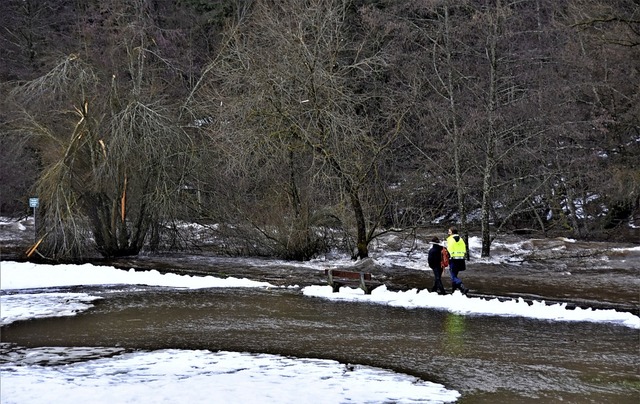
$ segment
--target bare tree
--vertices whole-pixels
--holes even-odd
[[[0,27],[0,51],[3,56],[0,66],[0,80],[11,80],[32,78],[46,70],[45,66],[53,61],[60,52],[66,53],[72,43],[72,36],[69,29],[75,21],[72,7],[67,2],[52,0],[7,0],[0,2]]]
[[[430,176],[426,179],[438,185],[426,188],[437,194],[440,189],[448,189],[455,215],[452,219],[457,221],[464,235],[468,237],[469,217],[471,212],[480,226],[483,242],[482,255],[489,255],[493,235],[514,219],[532,214],[550,176],[540,151],[548,132],[536,113],[532,100],[539,90],[530,66],[540,59],[536,53],[539,48],[531,41],[539,31],[531,27],[529,19],[541,5],[539,1],[531,4],[498,2],[486,4],[470,1],[461,2],[433,1],[416,3],[404,2],[392,8],[396,15],[388,15],[383,27],[393,29],[393,45],[408,55],[398,57],[402,69],[394,70],[406,82],[411,94],[415,94],[414,118],[421,128],[408,133],[412,144],[419,149],[422,166],[435,174],[436,182]],[[533,24],[543,21],[532,19]]]
[[[369,48],[366,37],[356,41],[348,34],[349,19],[357,16],[350,13],[348,1],[320,0],[308,1],[293,0],[284,2],[257,2],[252,19],[232,32],[228,51],[208,69],[207,86],[201,90],[201,95],[216,114],[218,136],[228,136],[244,150],[234,150],[231,159],[245,165],[249,159],[269,160],[270,156],[280,156],[278,161],[289,161],[291,180],[304,171],[307,183],[302,188],[326,190],[330,201],[338,206],[346,202],[351,209],[351,220],[346,219],[338,208],[331,215],[340,219],[344,226],[355,228],[356,256],[362,258],[368,256],[368,245],[374,236],[384,210],[384,197],[379,205],[365,205],[366,196],[383,192],[374,188],[377,169],[397,132],[387,116],[376,116],[375,103],[379,95],[375,86],[376,76],[384,67],[384,60]],[[289,181],[290,200],[295,211],[301,202],[297,182]]]
[[[173,71],[165,59],[160,57],[156,41],[149,40],[154,26],[149,14],[148,3],[142,0],[119,9],[113,32],[111,53],[108,64],[97,63],[101,59],[91,52],[69,55],[43,76],[20,85],[12,92],[21,117],[14,127],[21,135],[32,138],[41,155],[43,167],[37,183],[37,194],[42,200],[41,254],[54,259],[70,259],[82,257],[94,247],[105,257],[138,254],[151,231],[159,231],[161,224],[174,219],[182,184],[189,170],[191,142],[175,121],[176,111],[164,96],[170,92],[166,84]]]
[[[610,2],[594,0],[568,1],[556,20],[564,39],[556,54],[557,83],[547,88],[546,95],[551,101],[552,109],[547,110],[547,118],[555,124],[557,154],[552,161],[558,174],[552,183],[552,214],[562,229],[578,237],[585,237],[600,233],[603,228],[616,228],[625,219],[629,218],[638,207],[640,183],[637,177],[638,168],[636,162],[640,151],[637,140],[640,130],[637,123],[638,97],[637,62],[640,52],[634,43],[638,43],[638,6],[630,1]]]

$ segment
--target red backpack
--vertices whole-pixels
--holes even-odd
[[[449,261],[450,255],[447,249],[443,247],[441,251],[441,268],[447,268],[449,265]]]

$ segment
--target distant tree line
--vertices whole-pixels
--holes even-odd
[[[55,260],[81,259],[98,253],[105,257],[133,256],[141,251],[203,246],[202,241],[185,231],[189,223],[203,226],[219,253],[274,256],[304,261],[336,247],[353,253],[354,258],[368,257],[370,243],[385,232],[410,232],[455,223],[466,237],[472,230],[482,234],[482,256],[488,256],[497,233],[527,228],[545,235],[561,234],[579,238],[617,236],[640,212],[640,8],[635,0],[206,0],[85,0],[5,0],[0,3],[1,100],[0,131],[1,215],[15,216],[28,213],[28,197],[39,196],[37,253]]]

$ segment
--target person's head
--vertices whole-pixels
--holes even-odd
[[[431,240],[431,242],[435,243],[439,243],[440,242],[439,238],[434,236]]]
[[[454,227],[450,227],[448,231],[449,236],[450,235],[453,235],[458,233],[458,230]]]

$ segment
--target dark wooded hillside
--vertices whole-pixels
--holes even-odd
[[[383,232],[458,225],[464,234],[481,233],[484,255],[489,255],[492,239],[501,232],[519,230],[581,238],[620,238],[640,240],[640,5],[635,0],[463,0],[145,0],[123,1],[5,0],[0,3],[1,102],[0,117],[0,200],[2,216],[29,215],[28,197],[38,196],[38,255],[54,259],[77,259],[97,253],[108,258],[141,252],[203,245],[185,229],[184,222],[205,225],[219,252],[307,259],[335,247],[354,253],[354,257],[367,257],[369,244]]]

